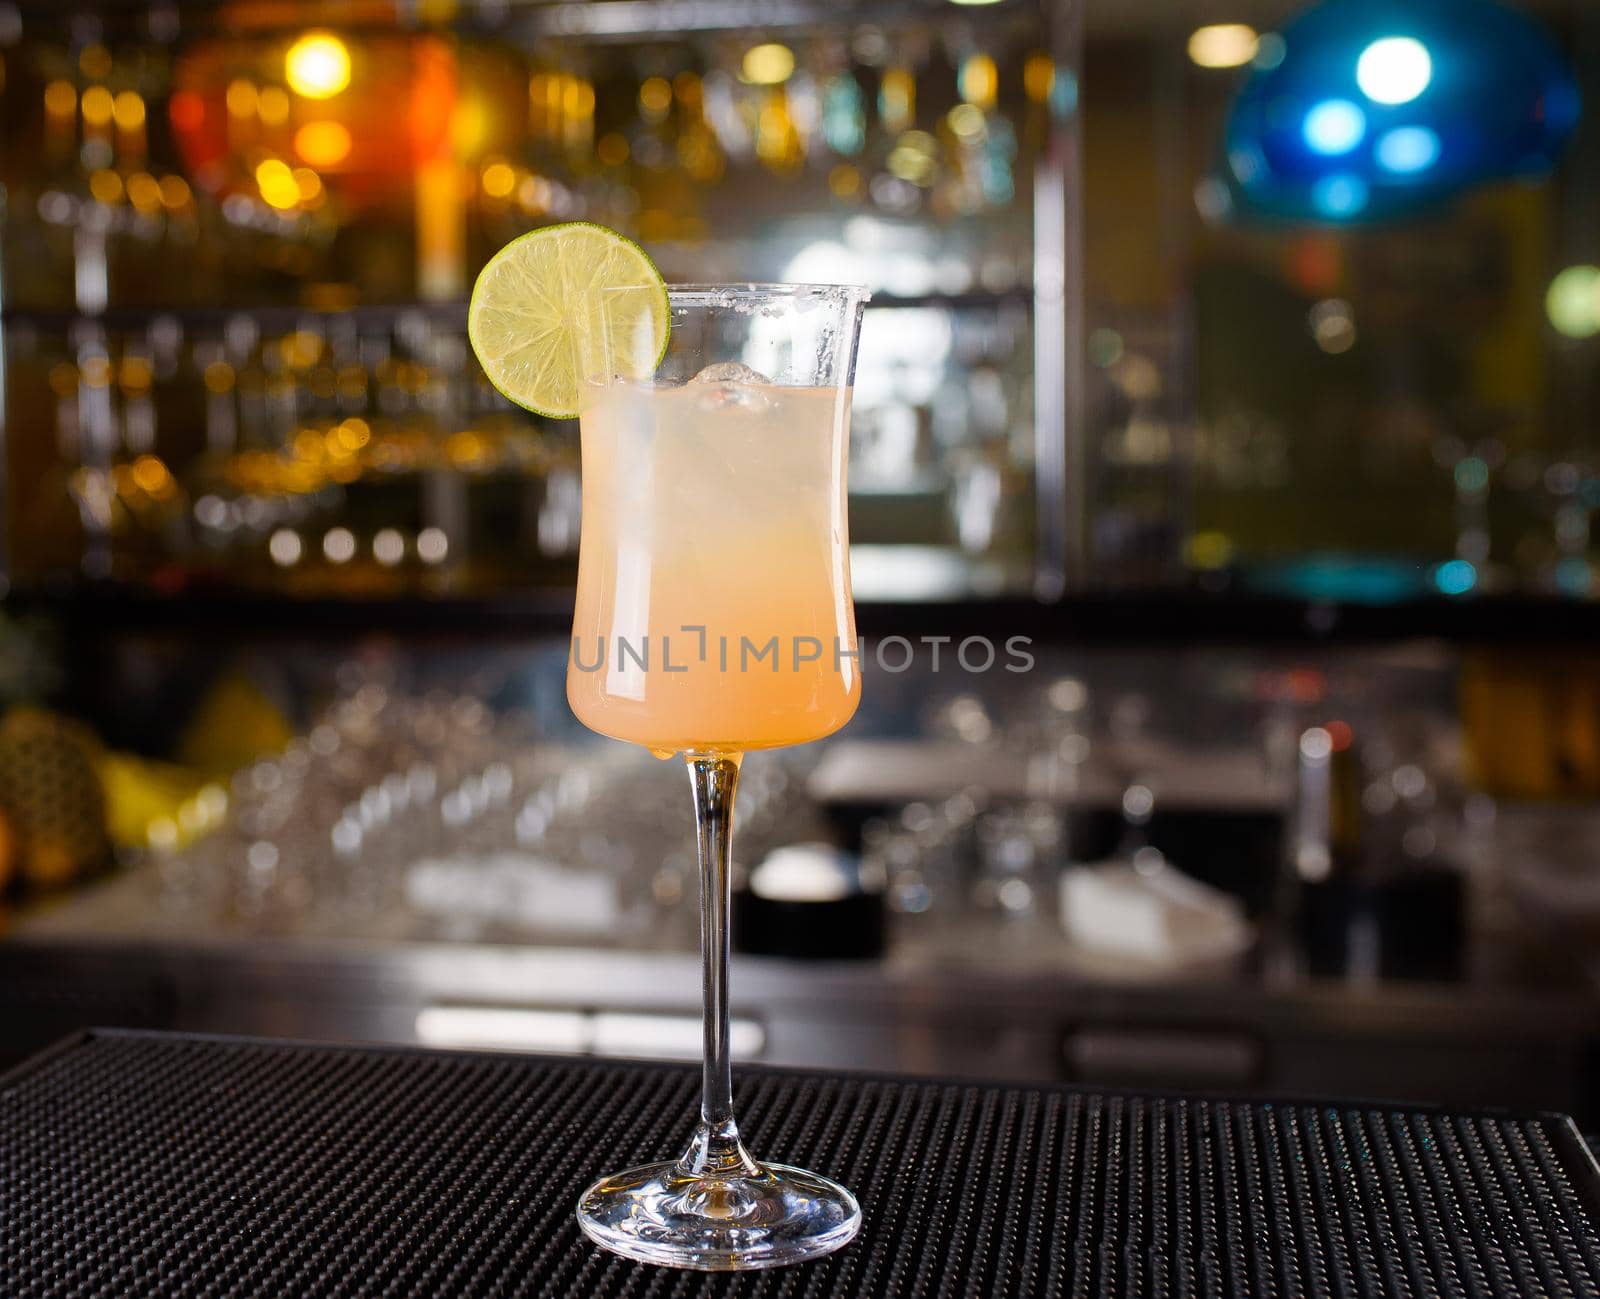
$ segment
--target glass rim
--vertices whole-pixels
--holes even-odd
[[[864,303],[870,299],[872,291],[863,285],[835,283],[730,282],[723,283],[702,282],[665,285],[670,301],[694,304],[718,305],[728,300],[745,301],[768,299],[835,299],[848,304]],[[614,294],[640,291],[643,285],[605,286],[597,290],[600,294]]]

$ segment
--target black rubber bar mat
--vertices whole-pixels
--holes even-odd
[[[0,1292],[7,1296],[469,1297],[530,1296],[653,1299],[732,1295],[777,1297],[1034,1296],[1448,1297],[1600,1296],[1600,1175],[1570,1124],[1556,1116],[1469,1115],[1415,1108],[1225,1101],[744,1070],[739,1083],[741,1120],[755,1152],[841,1178],[861,1198],[863,1234],[840,1254],[796,1268],[737,1276],[666,1271],[613,1258],[587,1245],[572,1220],[577,1194],[596,1175],[675,1152],[686,1138],[696,1102],[697,1070],[681,1067],[96,1031],[53,1050],[0,1081]]]

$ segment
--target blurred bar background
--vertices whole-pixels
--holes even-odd
[[[1600,581],[1590,521],[1599,504],[1599,11],[1579,0],[1106,1],[529,0],[0,2],[0,332],[4,606],[0,621],[0,1057],[17,1058],[76,1026],[108,1023],[633,1055],[697,1055],[699,975],[684,774],[580,730],[563,696],[579,509],[576,428],[515,410],[482,377],[465,341],[465,302],[478,267],[516,233],[557,220],[597,220],[643,241],[670,280],[822,280],[870,285],[852,421],[850,527],[867,671],[861,714],[826,744],[751,758],[739,815],[734,1048],[750,1059],[913,1072],[1548,1106],[1600,1123]]]

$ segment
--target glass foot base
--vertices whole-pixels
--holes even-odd
[[[859,1205],[848,1190],[821,1176],[789,1166],[750,1164],[751,1171],[695,1175],[680,1162],[667,1162],[634,1169],[601,1179],[583,1194],[576,1213],[581,1230],[595,1243],[624,1257],[660,1265],[711,1271],[751,1270],[781,1266],[825,1255],[847,1244],[857,1233],[861,1220]]]

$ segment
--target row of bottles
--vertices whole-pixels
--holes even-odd
[[[998,221],[1026,238],[1028,178],[1057,118],[1076,107],[1075,81],[1022,31],[956,25],[841,29],[794,43],[725,38],[694,45],[540,45],[526,53],[505,43],[426,32],[294,32],[120,45],[18,29],[6,58],[0,100],[13,130],[4,163],[9,304],[96,313],[108,306],[278,302],[327,307],[357,301],[460,300],[472,267],[519,228],[559,219],[596,219],[653,243],[698,248],[824,214],[834,226],[854,212],[938,227]],[[166,275],[172,257],[182,257],[189,274]],[[778,265],[744,272],[777,275]]]

